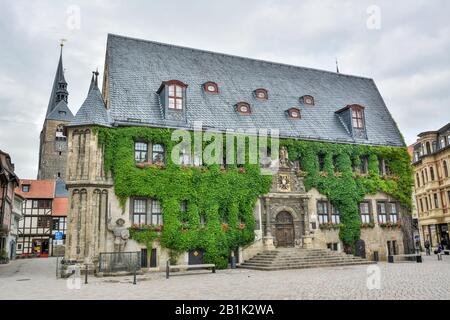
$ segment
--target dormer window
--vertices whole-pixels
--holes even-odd
[[[355,105],[351,107],[352,120],[352,124],[355,129],[364,129],[364,115],[363,113],[364,109],[363,107],[358,105]]]
[[[256,98],[262,100],[267,100],[268,98],[268,93],[266,89],[260,88],[258,90],[257,88],[254,92]]]
[[[243,115],[250,115],[251,113],[251,109],[250,104],[249,104],[245,102],[240,102],[236,104],[236,111]]]
[[[185,104],[184,98],[185,100],[185,94],[187,85],[182,82],[178,80],[171,80],[169,81],[164,81],[161,85],[157,92],[157,93],[161,95],[161,100],[168,110],[183,111]]]
[[[204,91],[208,93],[217,94],[218,92],[218,85],[216,83],[212,82],[205,82],[207,83],[203,84]]]
[[[299,109],[294,107],[287,110],[287,112],[288,118],[293,119],[301,119],[301,114]]]
[[[183,87],[173,84],[168,86],[169,89],[168,94],[168,108],[171,109],[182,110],[183,108]]]
[[[309,95],[305,95],[300,98],[300,99],[303,104],[313,106],[315,105],[314,98],[313,96]]]

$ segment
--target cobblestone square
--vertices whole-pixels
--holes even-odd
[[[92,276],[88,278],[88,284],[84,285],[84,278],[81,279],[81,289],[68,289],[66,280],[55,278],[56,258],[16,260],[7,265],[0,265],[0,299],[168,299],[172,300],[183,299],[207,300],[212,299],[385,299],[450,299],[450,256],[444,256],[440,262],[435,255],[424,258],[423,264],[410,262],[390,264],[381,262],[376,265],[379,269],[370,269],[366,266],[359,266],[277,271],[256,271],[243,269],[221,270],[214,274],[206,271],[191,271],[187,273],[176,274],[166,280],[163,272],[143,274],[139,276],[137,285],[132,284],[133,278],[129,276],[96,278]],[[379,270],[380,278],[380,289],[368,289],[367,283],[375,283],[370,280],[374,275],[374,270]]]

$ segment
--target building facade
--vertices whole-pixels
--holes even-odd
[[[15,209],[15,197],[14,190],[20,180],[14,172],[14,165],[12,164],[10,156],[6,153],[0,150],[0,257],[2,261],[6,261],[14,257],[14,252],[15,240],[14,229],[17,217]]]
[[[68,201],[65,186],[62,180],[20,180],[16,193],[25,199],[22,211],[22,219],[19,221],[16,254],[22,257],[45,257],[64,254],[64,245],[67,211],[68,211],[67,204]],[[61,240],[56,240],[55,237],[56,232],[62,232],[64,236]]]
[[[41,180],[54,179],[59,178],[65,180],[67,156],[67,140],[65,126],[73,119],[73,115],[68,106],[68,96],[67,83],[64,76],[64,71],[62,57],[62,45],[61,52],[55,76],[44,122],[40,135],[38,174],[37,179]]]
[[[413,162],[415,182],[415,190],[416,206],[418,213],[422,246],[427,239],[432,247],[436,247],[441,243],[448,247],[450,245],[449,238],[449,232],[450,214],[449,210],[450,198],[450,124],[448,124],[436,131],[429,131],[419,134],[419,139],[414,145],[413,158]]]
[[[68,126],[68,158],[66,178],[69,197],[68,234],[65,258],[73,262],[98,264],[100,252],[141,251],[144,258],[142,266],[161,269],[176,250],[178,263],[191,263],[212,254],[209,250],[221,251],[220,241],[240,243],[235,254],[243,261],[262,251],[279,247],[320,248],[351,252],[371,259],[375,255],[384,260],[388,254],[408,252],[412,249],[411,220],[410,209],[405,204],[412,196],[407,190],[402,203],[398,185],[410,180],[410,172],[403,176],[396,176],[399,167],[409,168],[409,160],[403,140],[372,79],[273,63],[117,36],[109,34],[108,39],[102,93],[98,87],[98,73],[93,75],[86,100]],[[280,169],[271,177],[271,184],[255,198],[255,203],[241,196],[225,210],[214,198],[203,207],[202,201],[209,196],[194,199],[179,188],[187,180],[186,188],[191,188],[194,181],[180,171],[180,177],[160,178],[174,170],[186,170],[195,175],[209,170],[196,155],[183,149],[178,159],[171,156],[170,138],[162,137],[173,129],[195,130],[197,120],[202,122],[202,129],[224,134],[229,129],[278,129],[282,143],[286,143],[275,160]],[[191,246],[178,242],[191,232],[199,235],[217,227],[213,243],[199,241]],[[128,238],[128,231],[151,229],[160,234],[150,245]],[[225,234],[229,229],[245,238],[251,233],[250,243]],[[116,134],[118,144],[111,149],[104,140]],[[372,147],[388,147],[389,152],[369,154]],[[220,170],[224,175],[233,170],[226,162]],[[248,211],[249,204],[253,208],[251,220],[243,213]],[[245,175],[249,169],[245,166],[235,169]],[[336,187],[327,187],[327,180],[337,183]],[[395,166],[397,152],[403,162]],[[224,195],[231,190],[229,184],[222,189]],[[108,134],[100,135],[99,130],[110,130]],[[359,195],[361,188],[367,189],[367,194]],[[168,193],[171,178],[176,180]],[[345,180],[352,189],[345,190]],[[235,185],[236,192],[246,192]],[[354,197],[344,202],[350,192]],[[161,182],[161,188],[151,188]],[[214,193],[214,186],[210,186],[210,194]]]
[[[17,255],[17,244],[19,236],[18,232],[19,230],[20,221],[22,220],[23,216],[22,217],[23,206],[25,199],[21,196],[15,193],[11,221],[11,226],[9,236],[6,242],[10,244],[9,245],[7,252],[10,260],[16,259]]]

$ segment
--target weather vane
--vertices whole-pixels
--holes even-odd
[[[68,39],[63,38],[61,40],[60,38],[60,43],[61,49],[64,45],[64,42],[68,41],[66,40]]]

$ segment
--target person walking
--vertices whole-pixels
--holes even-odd
[[[425,240],[424,245],[424,246],[426,250],[426,254],[428,257],[431,253],[430,252],[430,244],[429,240]]]

